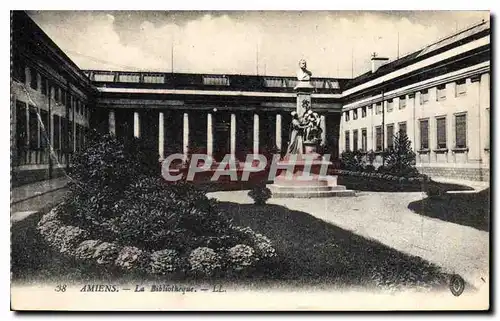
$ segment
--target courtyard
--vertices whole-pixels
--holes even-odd
[[[425,211],[423,207],[415,209],[416,204],[427,204],[429,209],[433,206],[424,193],[418,192],[387,193],[381,192],[358,191],[355,198],[345,197],[316,199],[313,203],[310,199],[271,199],[264,205],[255,205],[246,190],[207,192],[208,197],[218,199],[218,208],[228,214],[237,225],[246,226],[269,237],[275,246],[279,259],[275,267],[258,275],[250,275],[238,280],[225,279],[224,282],[233,282],[238,286],[257,288],[275,286],[285,281],[287,286],[310,287],[314,289],[352,287],[374,288],[378,290],[419,289],[447,290],[448,277],[453,274],[461,275],[468,284],[468,290],[477,290],[488,283],[488,251],[489,233],[482,229],[485,218],[469,219],[471,226],[464,225],[459,214],[456,222],[452,222],[454,217],[436,218],[438,212]],[[35,228],[41,213],[26,217],[12,225],[13,280],[22,283],[30,283],[39,280],[62,280],[74,281],[116,279],[120,282],[128,282],[139,276],[126,274],[114,275],[72,262],[47,247]],[[489,188],[481,191],[466,191],[457,198],[489,195]],[[146,280],[156,281],[180,278],[174,274],[160,277],[148,276]],[[455,205],[441,197],[441,203],[451,204],[450,211]],[[470,205],[482,210],[480,201]]]

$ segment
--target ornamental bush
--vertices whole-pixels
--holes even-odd
[[[148,263],[148,258],[147,253],[140,249],[136,247],[130,246],[124,246],[120,251],[114,263],[119,267],[125,270],[141,270],[145,269]]]
[[[363,169],[366,165],[366,161],[364,156],[362,152],[358,150],[354,151],[346,151],[342,152],[341,157],[341,168],[344,169],[354,171],[358,171]]]
[[[165,274],[175,272],[181,269],[181,260],[177,251],[169,249],[163,249],[165,250],[156,251],[152,253],[150,267],[151,265],[151,270],[153,274]]]
[[[228,250],[228,258],[230,263],[236,271],[242,270],[252,266],[260,259],[257,257],[253,248],[247,245],[242,244],[238,244]]]
[[[206,247],[200,247],[193,250],[190,254],[188,259],[192,271],[196,273],[200,273],[206,275],[210,275],[214,274],[217,270],[221,268],[221,257],[213,249]]]
[[[249,196],[253,199],[255,204],[258,205],[262,205],[266,203],[269,198],[271,198],[272,194],[272,193],[269,188],[268,188],[263,184],[259,184],[253,188],[248,192],[248,196]]]
[[[413,151],[411,147],[411,142],[405,132],[399,132],[394,135],[394,144],[393,148],[386,150],[385,155],[385,168],[386,172],[398,176],[410,177],[414,177],[419,174],[415,166],[416,162],[416,155]]]
[[[86,147],[74,157],[68,194],[64,202],[42,218],[38,226],[39,232],[52,247],[78,260],[89,261],[106,268],[113,266],[126,271],[138,271],[157,274],[179,272],[210,275],[218,271],[227,272],[232,265],[223,263],[220,258],[225,257],[228,250],[238,245],[252,254],[249,261],[240,256],[240,265],[251,264],[264,264],[276,255],[270,240],[249,229],[235,226],[225,213],[220,211],[215,200],[207,198],[204,193],[191,184],[182,182],[174,183],[166,182],[160,175],[158,159],[138,140],[121,141],[109,135],[99,136],[93,135]],[[262,200],[270,197],[270,190],[264,190]]]

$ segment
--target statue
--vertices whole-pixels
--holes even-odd
[[[310,109],[308,109],[303,116],[299,117],[298,113],[294,111],[291,113],[292,117],[292,121],[290,130],[290,134],[289,143],[286,155],[293,154],[297,154],[301,155],[305,153],[304,148],[304,144],[317,144],[321,139],[321,134],[322,130],[320,126],[320,116],[315,112]]]
[[[295,154],[303,154],[304,152],[303,140],[305,126],[301,124],[299,117],[296,111],[291,112],[292,118],[290,129],[290,133],[289,142],[287,150],[286,155]]]
[[[299,65],[300,69],[297,72],[297,79],[300,81],[310,81],[312,74],[308,69],[307,71],[307,64],[306,60],[302,59],[299,61]]]
[[[321,134],[322,130],[320,126],[321,119],[319,115],[315,112],[310,109],[308,109],[303,117],[303,122],[306,126],[305,130],[305,134],[304,141],[307,143],[312,143],[314,144],[321,140]]]

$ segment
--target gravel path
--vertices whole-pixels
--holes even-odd
[[[291,209],[306,212],[318,218],[367,238],[374,239],[401,252],[420,257],[443,268],[444,272],[459,274],[469,283],[479,289],[487,287],[489,280],[489,233],[470,227],[456,224],[417,214],[408,209],[408,203],[426,198],[423,193],[389,193],[361,192],[355,197],[324,198],[310,199],[270,199],[268,203],[285,206]],[[210,192],[208,196],[223,201],[251,204],[252,200],[247,195],[248,191]]]

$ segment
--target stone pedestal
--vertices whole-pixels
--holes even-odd
[[[311,81],[299,81],[295,87],[294,88],[297,94],[297,100],[296,110],[299,116],[302,116],[306,110],[310,108],[312,103],[311,98],[311,94],[314,89],[314,88],[310,82]]]
[[[337,176],[327,175],[327,169],[332,163],[324,159],[318,154],[306,154],[302,157],[298,156],[296,160],[292,158],[286,158],[278,163],[279,168],[274,183],[269,187],[272,193],[272,197],[277,198],[312,198],[341,196],[355,196],[355,192],[351,190],[347,190],[345,186],[337,185]],[[293,170],[281,169],[293,165]],[[322,174],[321,168],[324,169]]]
[[[306,141],[304,144],[304,154],[288,155],[281,161],[277,163],[278,167],[277,175],[270,189],[274,198],[311,198],[341,196],[355,196],[355,192],[337,184],[337,177],[328,175],[327,176],[328,168],[332,163],[324,159],[317,151],[319,141],[313,142]],[[297,95],[297,114],[301,118],[307,110],[311,109],[311,94],[314,88],[309,81],[299,81],[295,88]]]

